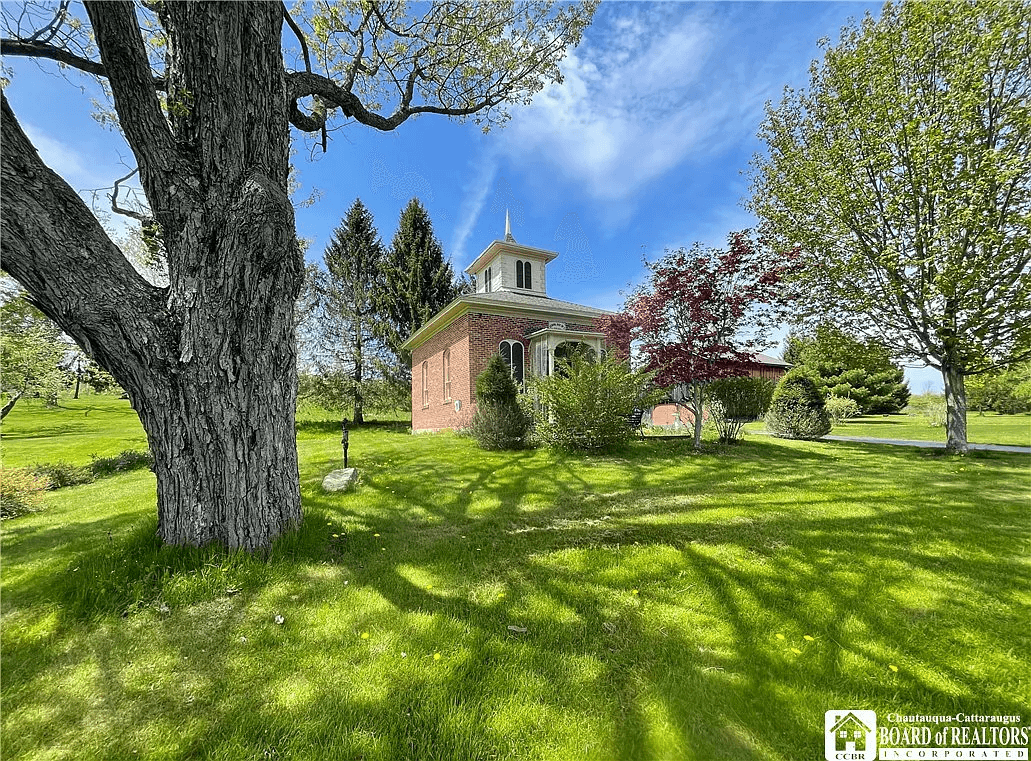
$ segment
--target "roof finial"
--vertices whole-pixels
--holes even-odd
[[[507,207],[506,210],[505,238],[505,242],[516,242],[511,232],[511,227],[510,222],[509,211]]]

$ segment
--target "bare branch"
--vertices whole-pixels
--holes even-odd
[[[16,39],[5,38],[0,41],[0,54],[7,56],[42,58],[57,62],[98,77],[108,78],[107,68],[103,63],[91,60],[74,54],[67,50],[42,43]],[[151,80],[155,91],[163,91],[167,88],[164,77],[154,76]]]
[[[114,212],[137,220],[143,223],[151,222],[153,218],[139,212],[119,206],[117,199],[121,183],[125,182],[134,176],[138,173],[138,167],[123,177],[115,180],[113,189],[110,195],[111,208]]]

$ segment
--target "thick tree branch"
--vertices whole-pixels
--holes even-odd
[[[303,131],[312,132],[320,130],[327,117],[327,113],[305,114],[296,106],[299,98],[315,95],[330,105],[341,109],[345,116],[365,125],[384,131],[394,130],[412,116],[424,113],[430,113],[455,117],[472,115],[484,109],[498,105],[505,99],[502,95],[488,96],[467,107],[449,107],[425,105],[413,107],[404,103],[390,116],[386,117],[368,110],[356,95],[329,79],[317,74],[305,72],[294,72],[287,75],[288,97],[292,103],[290,117],[291,124]]]
[[[159,364],[160,328],[164,313],[162,292],[144,280],[114,245],[78,195],[43,162],[20,127],[4,95],[0,120],[0,176],[4,190],[4,202],[0,208],[0,241],[5,269],[32,294],[31,301],[130,389],[142,368]]]
[[[123,132],[136,157],[142,185],[155,215],[163,224],[172,221],[161,218],[167,209],[168,190],[172,186],[185,184],[185,163],[176,148],[171,130],[164,116],[156,93],[153,87],[149,62],[132,3],[125,0],[102,2],[86,0],[85,4],[102,58],[106,64],[116,109]]]
[[[91,60],[74,54],[67,50],[38,42],[6,38],[0,40],[0,55],[22,57],[42,58],[55,61],[84,72],[99,77],[108,78],[107,69],[103,63]],[[165,91],[166,83],[163,77],[152,76],[151,80],[155,91]]]

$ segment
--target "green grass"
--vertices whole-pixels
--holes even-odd
[[[944,442],[946,438],[945,427],[931,427],[924,416],[899,414],[898,415],[866,416],[847,421],[831,430],[833,435],[934,441]],[[1031,414],[1006,415],[969,413],[967,419],[969,441],[973,443],[1027,446],[1031,446]]]
[[[410,437],[401,425],[368,426],[352,432],[350,455],[363,475],[357,493],[323,495],[320,478],[339,463],[338,422],[309,414],[298,427],[305,523],[266,557],[160,547],[154,538],[154,478],[144,470],[50,493],[47,511],[3,523],[3,758],[8,759],[778,759],[822,758],[824,710],[865,707],[887,713],[1031,713],[1028,456],[990,453],[955,459],[933,451],[838,443],[802,443],[755,437],[722,452],[693,454],[685,441],[638,441],[616,455],[579,457],[548,452],[482,453],[467,439],[449,435]],[[21,447],[42,451],[32,436],[6,439],[4,456],[33,462]],[[112,444],[115,452],[135,445],[139,425],[126,418],[126,437]],[[12,430],[31,430],[34,409],[13,411]],[[52,450],[76,454],[57,437]]]
[[[946,441],[945,427],[932,427],[924,416],[905,414],[868,415],[843,422],[832,429],[831,435],[923,441]],[[1006,415],[969,413],[968,418],[968,440],[972,443],[1023,446],[1031,446],[1031,414]],[[762,421],[745,425],[745,433],[760,433],[766,431]]]

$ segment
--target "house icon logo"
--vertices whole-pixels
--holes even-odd
[[[877,756],[876,737],[876,712],[867,710],[833,710],[825,712],[825,758],[829,761],[875,761]]]

